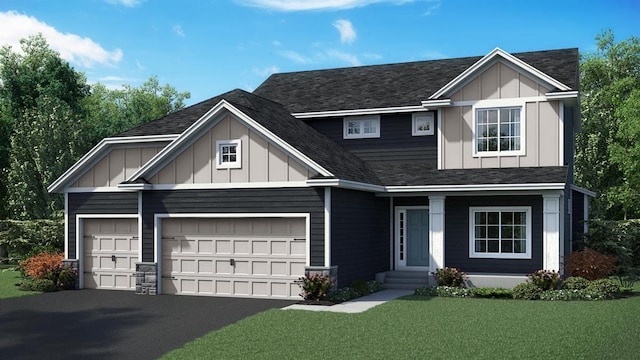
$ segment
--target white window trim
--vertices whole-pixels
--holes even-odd
[[[473,157],[521,156],[525,155],[526,143],[526,103],[520,99],[495,99],[493,100],[486,100],[475,102],[472,107],[472,145]],[[478,152],[477,147],[477,111],[479,110],[501,108],[515,108],[520,106],[520,150],[514,151],[492,151]]]
[[[435,135],[435,118],[433,113],[414,113],[412,117],[412,136],[420,136]],[[419,130],[417,127],[417,120],[422,117],[426,117],[428,122],[430,123],[429,130]]]
[[[469,258],[483,258],[506,259],[531,259],[532,238],[531,231],[532,226],[531,207],[521,207],[469,207]],[[475,252],[475,218],[474,213],[478,211],[487,212],[485,211],[514,212],[526,212],[526,249],[525,253],[479,253]]]
[[[236,139],[234,140],[220,140],[216,141],[216,169],[225,169],[242,168],[242,148],[240,139]],[[220,151],[221,147],[227,145],[236,145],[236,162],[228,162],[224,163],[223,164]]]
[[[375,138],[380,138],[380,115],[374,115],[372,116],[365,116],[343,117],[343,138],[346,139]],[[349,121],[356,121],[360,122],[361,134],[348,134],[348,127],[347,125]],[[363,124],[362,126],[364,120],[371,120],[375,122],[376,128],[376,132],[367,134],[364,133]]]

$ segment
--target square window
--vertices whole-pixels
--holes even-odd
[[[216,166],[218,169],[237,168],[241,168],[241,140],[225,140],[221,141],[216,141]]]
[[[418,113],[413,115],[412,122],[412,135],[415,136],[435,135],[435,121],[433,113]]]

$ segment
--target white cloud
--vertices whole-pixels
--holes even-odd
[[[350,44],[357,39],[357,34],[352,24],[349,20],[342,19],[334,21],[333,26],[339,31],[341,43],[346,43]]]
[[[400,5],[417,1],[415,0],[235,0],[243,5],[248,6],[262,8],[279,11],[297,11],[320,10],[328,10],[347,9],[366,6],[378,3],[390,3]]]
[[[272,45],[278,47],[280,47],[282,45],[280,41],[276,40],[274,40],[273,42],[272,40]]]
[[[313,62],[309,58],[302,55],[294,51],[286,50],[288,51],[282,51],[278,52],[278,54],[284,57],[297,63],[304,64],[310,63]]]
[[[52,49],[58,52],[63,59],[76,64],[89,68],[97,64],[106,65],[114,65],[122,60],[123,54],[122,49],[116,49],[112,51],[105,50],[102,46],[91,39],[74,34],[66,33],[62,33],[53,27],[33,17],[18,13],[14,11],[0,12],[0,45],[10,45],[16,51],[20,51],[20,39],[25,38],[38,33],[42,34]]]
[[[138,5],[143,1],[140,0],[106,0],[106,2],[115,5],[119,5],[127,7],[134,7]]]
[[[428,4],[429,2],[429,6],[423,15],[428,16],[432,14],[439,8],[441,4],[441,0],[427,0]]]
[[[179,25],[174,25],[172,29],[179,37],[185,37],[185,34],[181,26]]]
[[[255,67],[252,71],[256,74],[263,77],[267,77],[275,73],[281,72],[280,71],[280,69],[276,66],[268,66],[262,69],[256,68]]]
[[[358,66],[362,65],[362,64],[356,55],[351,54],[340,51],[338,50],[330,49],[325,51],[325,53],[328,57],[342,61],[347,63],[351,65],[352,66]]]

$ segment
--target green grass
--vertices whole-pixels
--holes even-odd
[[[427,298],[410,296],[381,305],[362,314],[345,314],[275,309],[261,313],[209,334],[165,355],[167,359],[219,358],[228,359],[382,359],[408,358],[465,359],[571,358],[627,359],[636,358],[640,352],[640,296],[620,300],[585,302],[565,302],[443,298]]]
[[[41,292],[26,291],[22,291],[18,289],[15,285],[20,279],[20,273],[16,271],[11,270],[13,266],[0,265],[0,299],[3,299],[17,297],[39,294]]]

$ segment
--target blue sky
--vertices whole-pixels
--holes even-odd
[[[226,0],[207,1],[187,0],[0,0],[0,44],[17,45],[19,39],[38,32],[43,33],[51,45],[78,70],[85,73],[89,82],[101,82],[113,88],[126,84],[138,86],[150,76],[157,75],[160,81],[192,94],[188,105],[236,88],[252,91],[272,73],[340,67],[483,55],[498,47],[509,52],[578,47],[582,53],[595,51],[595,35],[612,28],[618,41],[640,35],[640,0],[537,0],[533,1],[429,0]]]

